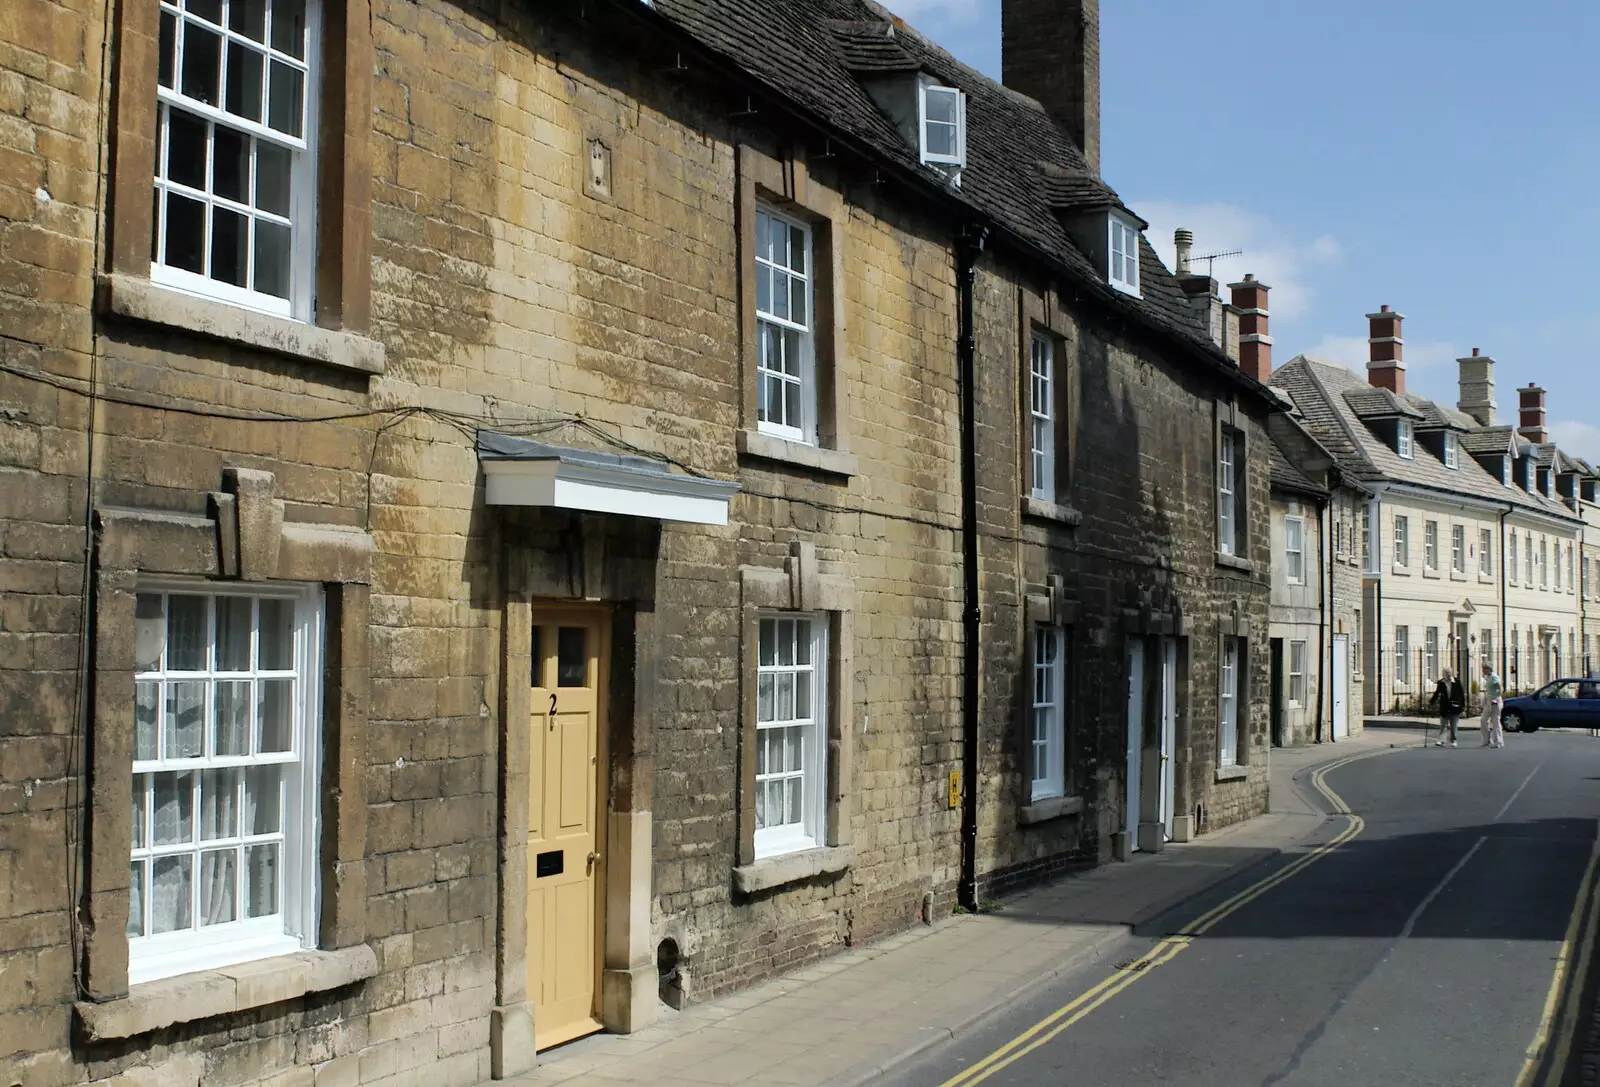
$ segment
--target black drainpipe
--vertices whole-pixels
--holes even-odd
[[[1508,574],[1506,567],[1506,519],[1513,511],[1515,507],[1508,506],[1499,516],[1499,570],[1498,585],[1500,601],[1500,661],[1496,670],[1502,681],[1502,688],[1506,689],[1510,681],[1508,672],[1510,647],[1507,643],[1508,628],[1507,623],[1508,598],[1507,594]]]
[[[957,238],[958,337],[957,344],[961,414],[961,536],[963,571],[963,640],[961,873],[957,899],[969,912],[978,910],[977,873],[980,665],[981,608],[979,596],[977,488],[974,301],[975,265],[983,251],[988,231],[986,226],[970,225],[961,228]]]
[[[1336,503],[1318,498],[1319,552],[1319,618],[1318,641],[1318,700],[1315,742],[1321,743],[1334,739],[1332,688],[1327,681],[1331,673],[1332,638],[1328,636],[1331,595],[1334,583],[1333,572],[1334,557],[1328,543],[1327,519],[1336,516]],[[1324,729],[1324,706],[1327,710],[1328,728]]]

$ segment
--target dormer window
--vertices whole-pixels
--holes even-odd
[[[1114,213],[1108,217],[1109,229],[1108,249],[1109,257],[1107,279],[1111,286],[1119,290],[1136,296],[1140,294],[1139,261],[1139,229],[1136,224],[1121,216]]]
[[[1536,475],[1536,469],[1534,463],[1530,460],[1524,460],[1523,489],[1531,494],[1536,491],[1535,479]]]
[[[1415,438],[1414,429],[1414,424],[1411,420],[1401,419],[1397,425],[1396,451],[1399,456],[1406,459],[1413,459]]]
[[[1513,484],[1512,460],[1508,457],[1501,458],[1502,474],[1502,481],[1504,486],[1510,488]]]
[[[1444,436],[1443,453],[1443,464],[1450,469],[1459,469],[1458,445],[1457,436],[1452,432],[1446,432]]]
[[[920,82],[919,105],[920,154],[922,163],[964,166],[966,149],[965,128],[965,97],[959,89],[934,83],[925,78]]]

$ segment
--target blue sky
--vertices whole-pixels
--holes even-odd
[[[1101,0],[1103,176],[1151,225],[1149,236],[1171,265],[1171,232],[1179,225],[1195,230],[1197,253],[1243,248],[1245,256],[1215,263],[1223,283],[1252,271],[1271,285],[1276,360],[1306,351],[1360,368],[1366,360],[1366,314],[1387,303],[1404,314],[1409,389],[1454,404],[1457,358],[1478,347],[1496,359],[1500,418],[1515,414],[1517,388],[1535,381],[1549,390],[1551,428],[1570,451],[1600,461],[1600,91],[1595,87],[1593,51],[1600,38],[1600,4],[1589,0],[1528,0],[1513,7],[1481,0],[1338,0],[1219,5],[1162,0]],[[888,0],[888,7],[964,61],[1000,78],[1000,0]]]

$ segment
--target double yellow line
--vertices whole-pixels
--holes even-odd
[[[1561,1012],[1552,1059],[1544,1077],[1545,1082],[1560,1082],[1577,1032],[1582,997],[1593,954],[1597,928],[1600,924],[1600,893],[1596,893],[1594,882],[1600,863],[1600,837],[1596,838],[1557,959],[1556,968],[1534,1039],[1527,1049],[1516,1087],[1530,1087],[1540,1080],[1539,1071],[1557,1023],[1557,1012]],[[1573,975],[1571,986],[1566,985],[1569,974]],[[1563,989],[1567,991],[1565,1002],[1561,1000]],[[1583,925],[1587,905],[1588,923]]]
[[[1244,906],[1289,879],[1361,833],[1366,824],[1324,780],[1326,773],[1352,762],[1388,751],[1384,749],[1349,756],[1319,767],[1312,775],[1311,784],[1331,803],[1333,814],[1346,816],[1348,823],[1334,838],[1223,902],[1196,920],[1182,932],[1164,938],[1145,954],[1118,968],[1117,972],[1055,1011],[973,1065],[944,1082],[940,1087],[969,1087],[984,1080],[1045,1045],[1144,976],[1173,959],[1195,939]]]

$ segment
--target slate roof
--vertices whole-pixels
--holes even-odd
[[[1193,359],[1232,382],[1267,396],[1262,387],[1227,359],[1147,240],[1141,238],[1141,299],[1116,291],[1071,240],[1057,211],[1078,198],[1121,200],[1088,167],[1082,152],[1035,100],[1007,88],[959,62],[870,0],[654,0],[653,11],[728,65],[735,66],[817,124],[865,150],[904,177],[914,177],[943,199],[962,205],[1003,234],[1049,260],[1065,278],[1081,286],[1105,308],[1131,316],[1149,328],[1181,341]],[[902,65],[901,52],[921,70],[966,93],[967,161],[954,190],[938,172],[920,163],[917,152],[868,94],[855,72]],[[878,37],[872,23],[892,25],[893,36]],[[1041,161],[1056,175],[1047,180]],[[650,10],[634,4],[643,18]]]
[[[1326,497],[1330,492],[1326,488],[1312,481],[1289,461],[1285,453],[1275,440],[1267,442],[1270,484],[1275,489]]]
[[[1514,428],[1507,426],[1495,426],[1493,427],[1480,427],[1470,430],[1459,439],[1461,448],[1470,454],[1482,456],[1495,455],[1504,455],[1511,452],[1515,443]]]
[[[1424,414],[1409,403],[1409,398],[1402,399],[1389,390],[1373,386],[1364,382],[1357,388],[1344,390],[1342,395],[1353,412],[1362,419],[1376,418],[1409,417],[1416,419],[1424,419]]]
[[[1507,487],[1471,457],[1459,458],[1460,468],[1450,470],[1422,443],[1415,443],[1413,459],[1403,459],[1371,430],[1353,404],[1373,402],[1360,391],[1370,387],[1364,379],[1344,367],[1300,355],[1277,369],[1268,383],[1289,393],[1302,413],[1308,428],[1335,456],[1341,469],[1361,481],[1401,483],[1503,504],[1574,520],[1576,516],[1562,503],[1516,487]],[[1496,432],[1510,433],[1510,427],[1482,428],[1474,424],[1463,441],[1473,441]],[[1408,402],[1422,401],[1420,397],[1406,396]]]

